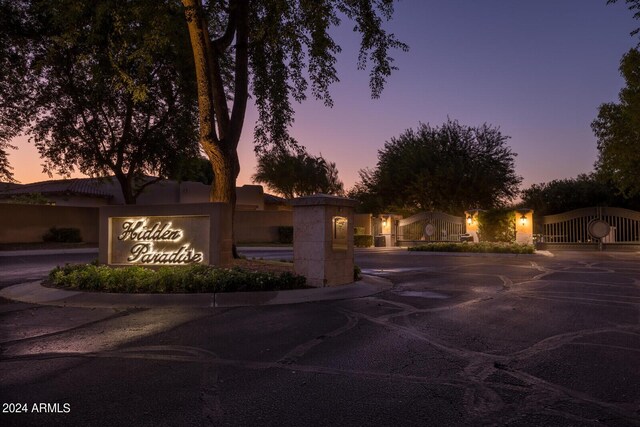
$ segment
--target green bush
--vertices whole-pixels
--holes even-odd
[[[48,232],[43,235],[43,242],[52,242],[73,243],[82,242],[81,234],[79,229],[75,228],[60,228],[52,227]]]
[[[479,224],[478,229],[478,235],[481,242],[514,242],[516,238],[515,213],[513,210],[501,209],[495,209],[487,211],[480,211],[478,215]]]
[[[268,291],[297,289],[306,288],[306,278],[289,272],[277,273],[269,273],[245,270],[237,267],[231,268],[221,268],[204,265],[169,267],[165,266],[155,270],[137,266],[115,268],[102,265],[82,264],[57,267],[49,273],[48,280],[52,285],[74,289],[96,291],[138,293],[182,293]]]
[[[355,265],[354,266],[354,281],[357,281],[361,279],[361,269],[359,266]]]
[[[354,235],[364,235],[365,233],[365,227],[354,227]]]
[[[409,251],[445,252],[462,252],[485,253],[500,253],[523,254],[530,254],[535,253],[534,246],[513,243],[489,242],[470,243],[466,242],[460,243],[452,243],[445,242],[441,243],[431,243],[408,248]]]
[[[293,243],[293,226],[279,226],[278,229],[278,243],[286,244],[290,244]]]
[[[354,246],[357,247],[369,247],[373,246],[373,241],[374,243],[373,236],[371,235],[354,235]]]

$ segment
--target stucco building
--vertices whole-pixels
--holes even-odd
[[[27,184],[0,183],[0,202],[9,203],[14,203],[18,200],[30,197],[37,197],[41,200],[56,206],[69,206],[98,207],[108,205],[120,205],[125,203],[118,181],[111,177],[106,178],[80,178],[45,181]],[[142,205],[174,204],[179,203],[204,203],[209,201],[210,186],[199,182],[161,180],[146,187],[138,197],[137,204]],[[291,210],[285,199],[265,193],[261,185],[246,185],[236,188],[236,209],[240,211]]]

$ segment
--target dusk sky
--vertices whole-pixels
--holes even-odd
[[[394,18],[386,27],[411,48],[409,52],[392,52],[399,70],[390,77],[380,99],[371,100],[367,72],[356,70],[358,38],[347,20],[333,34],[343,49],[338,61],[339,83],[331,87],[335,106],[331,110],[313,99],[295,106],[297,119],[291,132],[312,155],[321,154],[336,165],[347,190],[358,180],[358,169],[376,166],[377,152],[389,139],[422,122],[440,126],[448,117],[473,126],[487,122],[498,127],[511,138],[508,143],[516,154],[516,170],[524,179],[522,189],[532,184],[591,172],[597,155],[596,141],[589,126],[602,102],[616,101],[623,82],[618,70],[621,56],[638,42],[628,34],[638,25],[623,2],[607,6],[605,0],[400,0]],[[46,180],[38,153],[25,136],[13,141],[19,150],[8,150],[17,181],[24,183]],[[255,167],[252,139],[256,111],[250,107],[239,150],[241,167],[238,185],[249,184]]]

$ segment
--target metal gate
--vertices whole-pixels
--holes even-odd
[[[460,241],[460,236],[465,233],[465,225],[464,218],[450,215],[440,212],[421,212],[405,219],[400,220],[398,224],[398,245],[403,246],[408,246],[428,242],[433,242]]]
[[[635,250],[640,248],[640,212],[619,208],[601,207],[579,209],[555,215],[543,216],[540,224],[538,245],[540,249],[598,249]]]

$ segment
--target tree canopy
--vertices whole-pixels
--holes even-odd
[[[330,30],[344,19],[354,22],[354,31],[362,35],[357,67],[369,70],[370,86],[373,98],[379,96],[386,79],[394,68],[389,52],[393,49],[407,50],[406,46],[384,30],[383,23],[392,17],[394,0],[251,0],[204,1],[198,0],[182,0],[193,52],[198,88],[200,143],[211,163],[215,177],[210,200],[235,202],[235,182],[240,170],[237,148],[243,127],[249,91],[258,110],[258,119],[254,131],[256,150],[260,152],[295,149],[297,144],[288,131],[294,116],[293,101],[302,102],[308,93],[330,106],[332,102],[329,87],[339,79],[335,67],[340,47],[331,37]]]
[[[20,132],[29,133],[45,163],[45,171],[66,174],[76,170],[91,176],[115,175],[127,203],[133,203],[143,187],[155,181],[142,179],[145,174],[166,177],[179,159],[198,155],[197,133],[196,91],[188,38],[180,5],[169,2],[108,0],[81,2],[66,0],[35,0],[12,2],[2,0],[2,10],[8,14],[1,34],[9,37],[9,44],[3,48],[1,62],[16,67],[0,80],[7,97],[0,107],[2,134],[12,136]]]
[[[623,0],[631,11],[634,13],[633,16],[635,20],[640,20],[640,0]],[[631,32],[631,36],[640,35],[640,28],[636,28]],[[607,4],[617,3],[620,0],[607,0]],[[640,41],[639,44],[640,46]]]
[[[640,51],[632,48],[621,60],[620,71],[626,83],[625,87],[620,91],[618,103],[605,103],[600,106],[598,116],[592,123],[592,128],[597,138],[599,155],[596,165],[596,169],[615,184],[618,191],[627,197],[632,197],[640,194]]]
[[[6,150],[16,148],[13,146],[6,140],[0,139],[0,181],[10,182],[14,182],[15,180],[12,170],[14,169],[10,164],[8,158],[8,154]]]
[[[180,182],[184,181],[199,182],[207,185],[211,185],[214,179],[213,174],[209,160],[201,156],[193,157],[181,158],[173,165],[173,169],[168,173],[168,178]]]
[[[189,86],[196,83],[199,143],[212,168],[214,179],[209,200],[235,205],[235,187],[240,168],[237,151],[250,93],[259,113],[254,133],[256,151],[296,149],[297,143],[288,133],[294,117],[293,102],[302,102],[309,93],[331,107],[330,86],[339,80],[335,66],[340,47],[332,38],[331,29],[345,20],[353,23],[354,32],[361,36],[357,67],[368,71],[372,97],[378,97],[394,67],[390,51],[409,49],[383,27],[393,16],[394,0],[98,0],[87,3],[70,0],[1,0],[0,40],[9,40],[9,49],[1,48],[0,65],[14,71],[2,75],[0,86],[14,91],[0,107],[0,153],[5,153],[9,139],[22,130],[32,134],[40,153],[49,159],[45,168],[65,173],[76,167],[83,173],[101,175],[111,168],[125,191],[141,172],[154,171],[160,175],[177,156],[191,157],[191,145],[180,138],[192,135],[191,119],[195,109],[190,107]],[[194,67],[195,78],[186,78],[181,67]],[[124,196],[129,203],[135,199],[135,190]],[[180,55],[190,51],[190,61]],[[183,49],[187,39],[192,49]]]
[[[576,209],[597,206],[609,206],[633,209],[640,209],[640,197],[626,199],[617,193],[615,186],[602,177],[592,174],[581,174],[577,178],[569,179],[553,180],[546,183],[534,184],[522,191],[520,206],[533,209],[536,216],[556,214]]]
[[[428,124],[420,124],[417,130],[409,129],[398,137],[386,142],[383,149],[378,151],[378,162],[375,170],[364,170],[360,172],[361,180],[350,193],[351,197],[361,200],[369,211],[395,210],[400,211],[437,210],[460,215],[464,210],[480,207],[486,209],[501,206],[515,197],[522,178],[516,175],[514,161],[516,155],[506,144],[508,137],[502,134],[498,128],[486,124],[475,127],[465,126],[449,119],[444,125],[433,127]]]
[[[9,143],[20,131],[24,125],[27,117],[18,113],[23,107],[28,99],[24,78],[26,74],[25,62],[22,57],[19,44],[14,41],[18,38],[20,25],[18,25],[23,16],[15,12],[13,3],[6,0],[0,0],[0,180],[12,182],[14,178],[8,158],[8,150],[16,148]]]
[[[329,162],[321,156],[312,156],[304,151],[294,153],[279,151],[272,151],[259,157],[256,173],[251,177],[255,182],[264,183],[270,189],[286,198],[291,198],[319,193],[338,195],[344,195],[343,183],[338,179],[338,171],[334,162]]]

